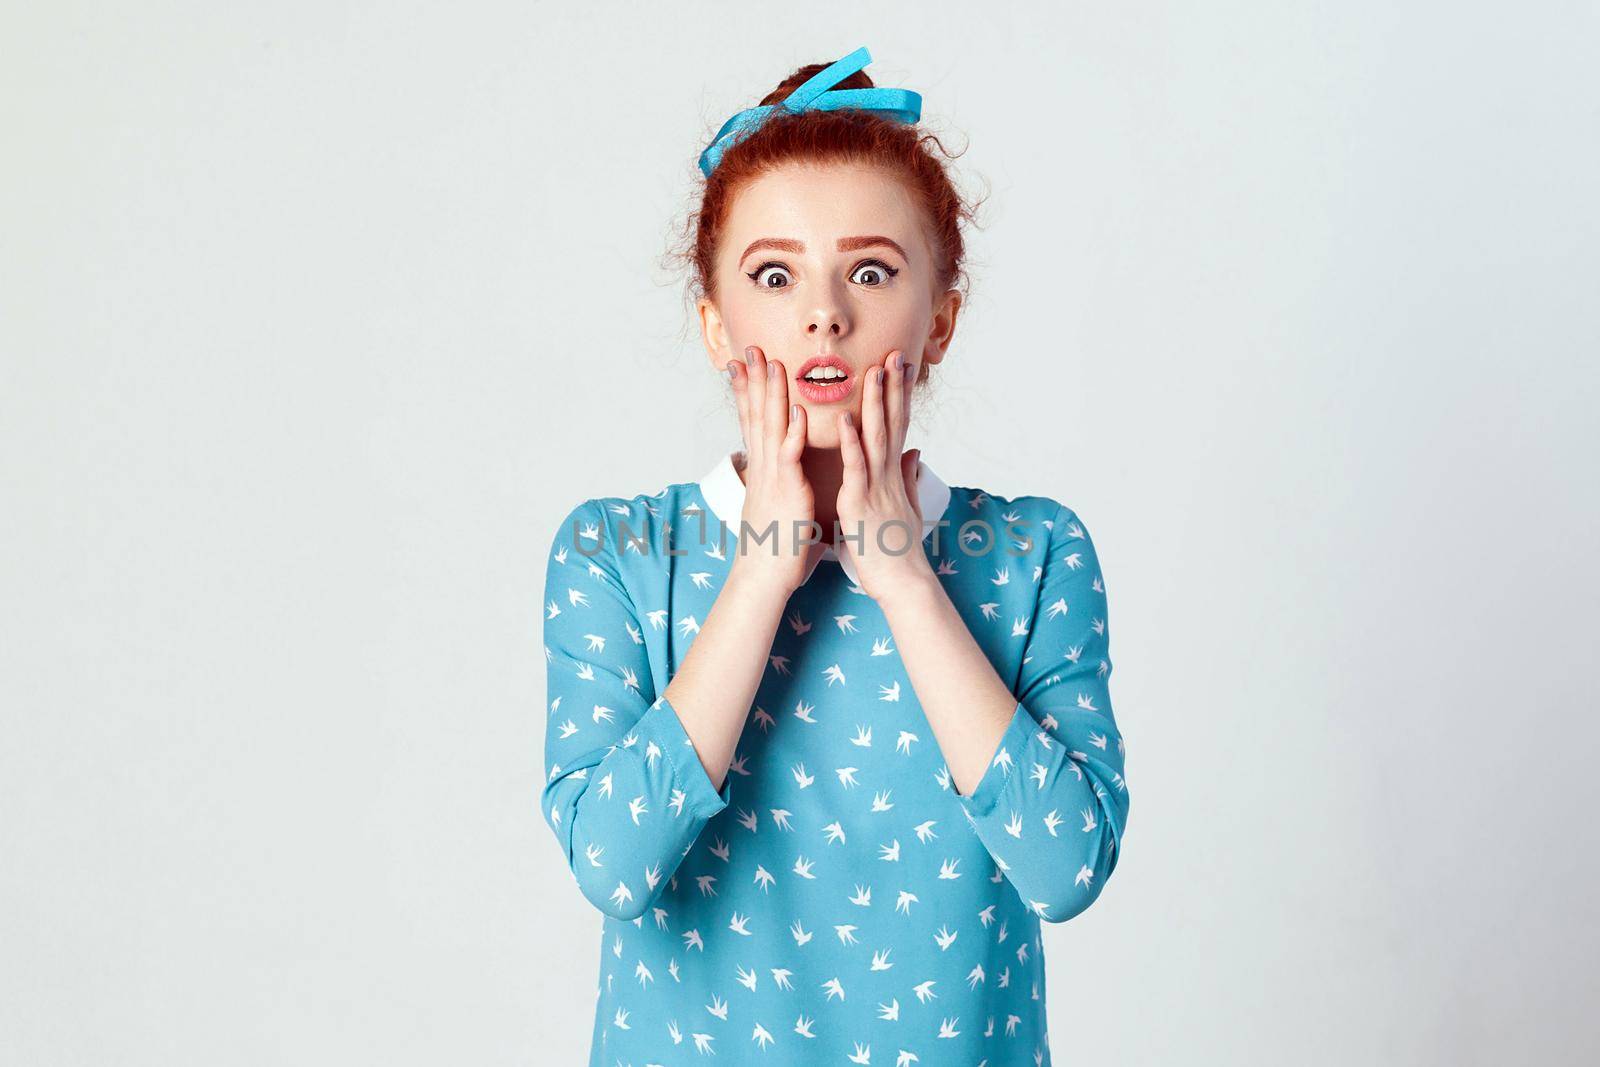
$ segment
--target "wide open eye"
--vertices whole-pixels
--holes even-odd
[[[747,274],[757,286],[762,289],[779,290],[786,287],[791,283],[788,277],[788,268],[780,263],[766,262]]]
[[[887,286],[889,282],[899,271],[878,260],[867,260],[859,264],[852,273],[851,279],[870,288],[881,288]]]

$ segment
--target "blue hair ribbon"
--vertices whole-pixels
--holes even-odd
[[[710,144],[700,155],[699,164],[702,173],[708,177],[717,166],[726,150],[756,130],[773,114],[779,111],[797,113],[807,110],[827,111],[845,109],[864,110],[895,122],[913,124],[920,120],[922,98],[917,92],[900,88],[835,89],[831,88],[871,63],[870,51],[863,46],[818,72],[797,88],[778,105],[765,105],[740,111],[725,122]]]

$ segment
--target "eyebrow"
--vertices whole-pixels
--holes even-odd
[[[902,247],[889,237],[878,235],[842,237],[837,240],[837,250],[841,252],[853,251],[870,247],[883,246],[891,248],[909,263],[910,258]],[[740,258],[741,263],[755,251],[766,248],[802,254],[806,251],[804,243],[793,239],[775,238],[761,238],[754,241],[745,249]]]

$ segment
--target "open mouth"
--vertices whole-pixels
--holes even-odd
[[[830,354],[809,358],[802,364],[795,376],[796,389],[808,400],[818,403],[829,403],[845,399],[853,392],[855,376],[847,364],[839,356]]]

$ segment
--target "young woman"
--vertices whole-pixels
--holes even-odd
[[[543,811],[583,895],[605,915],[591,1065],[687,1064],[715,1054],[725,1063],[1041,1065],[1050,1061],[1040,921],[1067,921],[1096,899],[1115,867],[1129,807],[1122,738],[1111,714],[1106,594],[1094,546],[1079,515],[1048,495],[1007,498],[944,482],[904,441],[913,388],[948,352],[960,304],[963,204],[919,131],[917,94],[872,87],[864,48],[832,65],[801,67],[756,108],[733,118],[701,159],[706,176],[694,254],[704,343],[737,399],[744,449],[723,456],[702,479],[631,497],[591,497],[569,511],[551,545],[544,601],[549,694]]]

